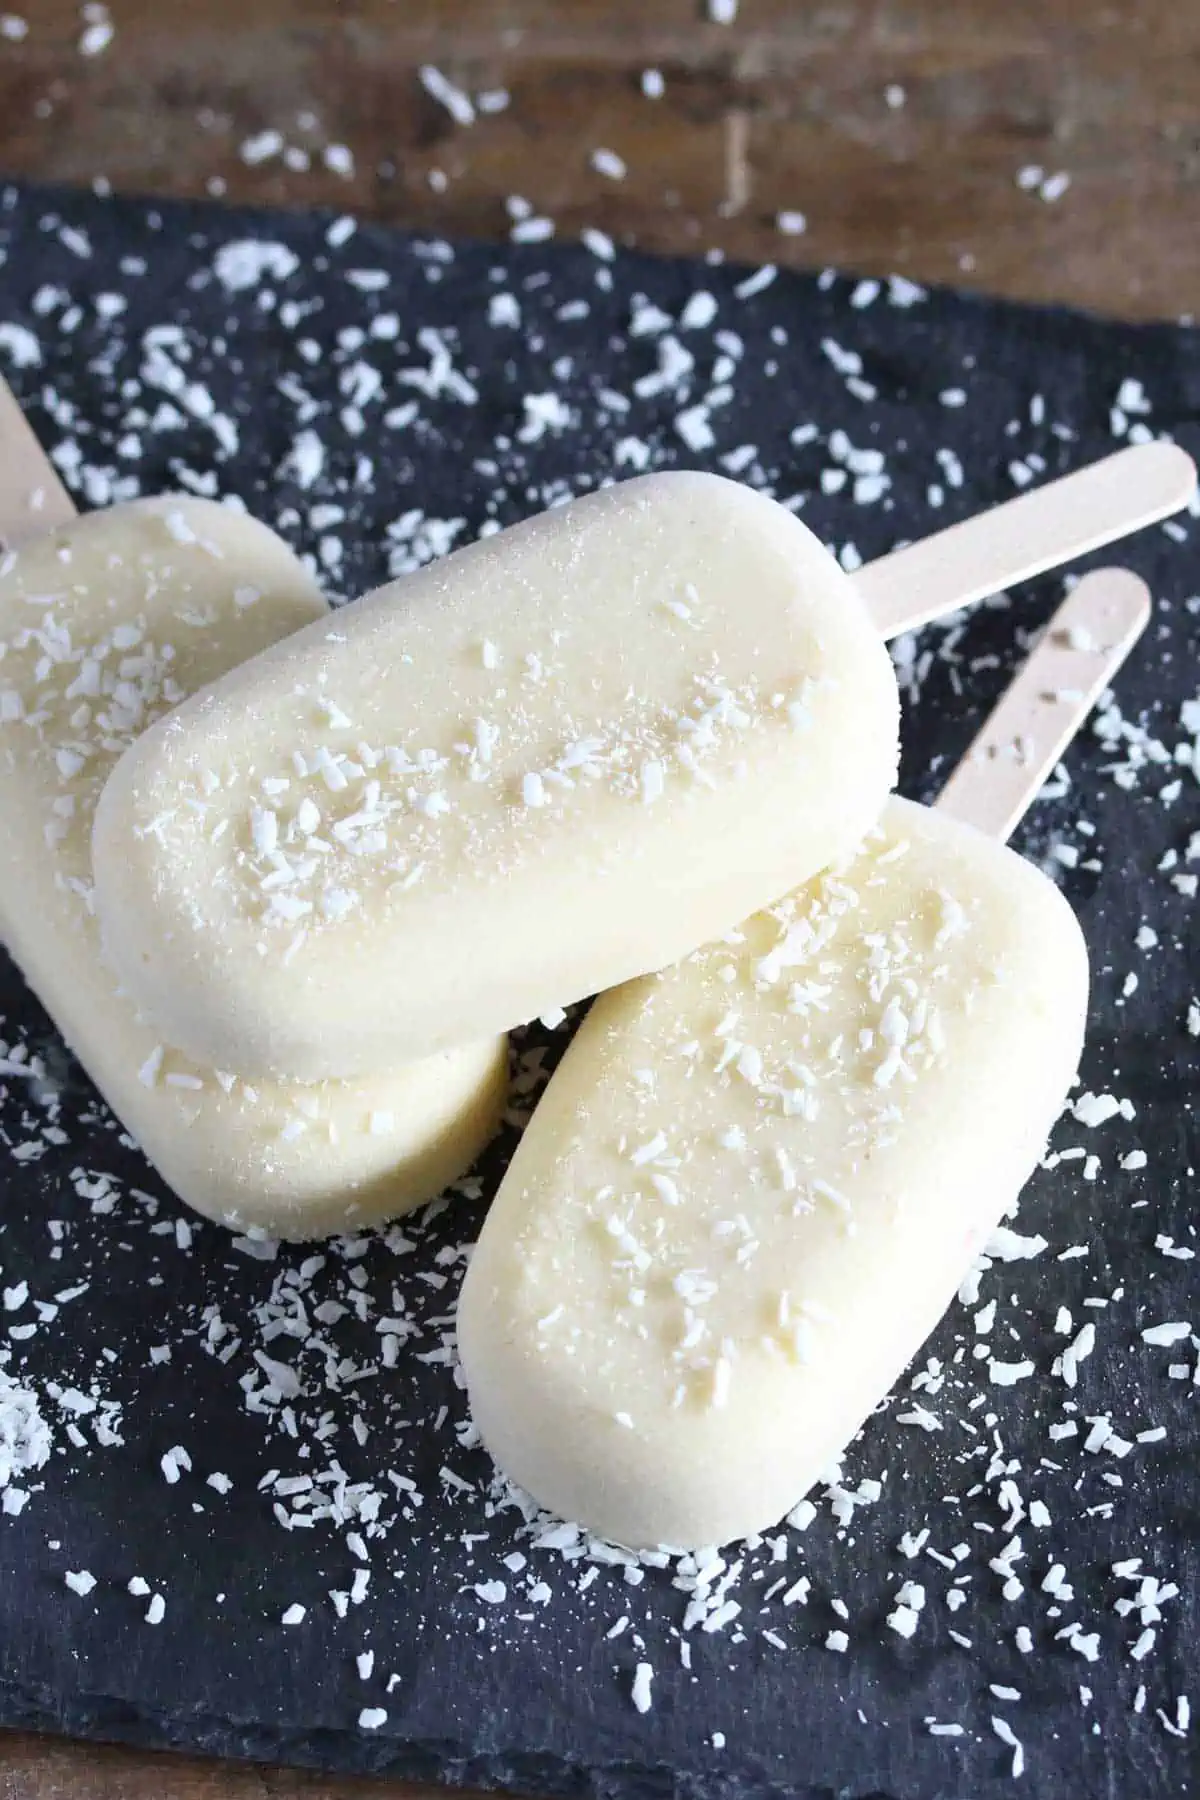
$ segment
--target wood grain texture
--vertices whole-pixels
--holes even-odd
[[[906,274],[1030,299],[1062,300],[1132,317],[1183,315],[1200,306],[1200,8],[1171,0],[822,0],[744,0],[733,28],[711,25],[699,0],[138,0],[110,0],[116,36],[99,55],[80,54],[81,10],[74,0],[5,0],[29,25],[22,39],[0,37],[0,169],[9,174],[143,192],[296,206],[329,205],[399,224],[499,238],[509,229],[505,198],[521,194],[567,237],[590,225],[645,248],[688,253],[718,245],[733,257]],[[12,1736],[0,1737],[0,1800],[351,1800],[420,1790]],[[423,88],[417,71],[430,63],[469,95],[505,90],[508,104],[463,126]],[[1021,168],[1070,175],[1068,190],[1052,205],[1016,184]],[[599,146],[614,150],[628,167],[624,181],[608,180],[589,160]],[[280,133],[281,149],[254,162],[244,146],[264,132]],[[808,230],[796,237],[777,230],[779,212],[803,212]],[[662,98],[643,94],[642,70],[662,72]]]
[[[434,1800],[444,1800],[444,1791],[364,1778],[333,1777],[250,1764],[240,1765],[109,1747],[86,1746],[29,1735],[0,1733],[0,1800]],[[459,1800],[484,1800],[462,1789]]]
[[[1026,298],[1061,299],[1131,316],[1178,316],[1197,305],[1200,279],[1200,10],[1171,0],[1004,0],[744,0],[733,28],[709,24],[701,0],[248,0],[114,0],[115,39],[99,56],[80,55],[81,12],[74,0],[23,0],[30,27],[22,42],[0,41],[0,167],[14,173],[178,195],[206,194],[291,206],[334,205],[395,222],[498,237],[508,229],[504,198],[519,193],[569,235],[590,224],[645,247],[684,252],[719,245],[735,257],[908,273]],[[428,62],[473,96],[503,88],[510,103],[463,126],[420,85],[418,69]],[[1052,205],[1016,184],[1020,169],[1069,174],[1070,188]],[[265,131],[279,132],[285,151],[248,164],[241,147]],[[589,160],[602,145],[625,159],[626,179],[608,180]],[[792,238],[775,229],[779,211],[805,213],[808,232]],[[662,71],[662,99],[642,94],[643,69]]]

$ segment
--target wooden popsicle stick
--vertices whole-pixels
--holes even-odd
[[[76,508],[7,384],[0,380],[0,539],[7,548],[41,535],[77,517]]]
[[[1157,442],[1129,447],[1086,468],[1037,488],[864,566],[853,578],[886,640],[1115,541],[1185,508],[1197,488],[1194,461],[1174,444]]]
[[[1109,568],[1086,575],[1061,604],[1044,633],[951,776],[936,803],[936,809],[1001,841],[1007,840],[1148,623],[1152,610],[1150,593],[1142,579],[1122,568]]]

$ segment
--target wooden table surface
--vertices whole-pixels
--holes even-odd
[[[713,23],[702,0],[110,0],[108,12],[66,0],[0,0],[0,173],[144,192],[300,206],[331,205],[391,222],[499,238],[511,228],[506,200],[520,195],[564,237],[595,225],[622,242],[683,253],[719,246],[736,258],[909,274],[1030,299],[1067,301],[1130,317],[1175,317],[1200,309],[1200,6],[1168,0],[743,0],[732,25]],[[346,1800],[414,1790],[8,1736],[0,1740],[0,1800]],[[419,74],[434,68],[450,86],[439,100]]]
[[[701,0],[111,0],[112,41],[75,0],[0,0],[29,23],[23,39],[0,36],[0,170],[83,184],[101,177],[119,189],[346,208],[392,221],[496,237],[508,229],[505,197],[520,194],[568,235],[589,224],[645,246],[685,252],[718,244],[737,257],[910,274],[1019,296],[1068,300],[1131,316],[1175,316],[1200,304],[1200,7],[1176,0],[742,0],[733,26],[710,23]],[[419,83],[420,67],[430,64],[474,102],[475,120],[462,124]],[[592,166],[598,148],[623,159],[623,180]],[[778,215],[804,215],[803,235],[780,233]],[[660,72],[661,98],[643,92],[644,70]]]

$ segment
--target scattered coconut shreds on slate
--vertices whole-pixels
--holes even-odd
[[[0,994],[4,1211],[0,1226],[0,1541],[4,1546],[0,1670],[13,1717],[99,1730],[108,1692],[151,1719],[263,1720],[206,1729],[205,1745],[281,1754],[320,1728],[319,1760],[406,1769],[404,1743],[437,1738],[483,1782],[585,1761],[640,1767],[763,1769],[782,1793],[812,1782],[891,1792],[914,1771],[972,1792],[1074,1770],[1154,1768],[1183,1794],[1195,1750],[1186,1680],[1196,1655],[1194,1495],[1200,1380],[1192,1105],[1200,1011],[1188,949],[1200,855],[1200,558],[1194,519],[1148,533],[1127,555],[1160,597],[1147,645],[1058,772],[1018,841],[1079,906],[1095,959],[1094,1022],[1081,1079],[1020,1209],[998,1229],[945,1321],[829,1479],[764,1538],[707,1552],[634,1556],[547,1516],[496,1478],[468,1417],[455,1359],[454,1301],[482,1211],[581,1008],[514,1034],[514,1087],[503,1133],[478,1170],[442,1200],[381,1233],[292,1249],[186,1218],[99,1101],[11,969]],[[1200,430],[1181,410],[1183,339],[1050,315],[1039,320],[891,283],[661,263],[619,252],[598,232],[576,249],[453,247],[436,239],[400,240],[345,219],[278,219],[3,192],[0,362],[82,507],[175,487],[250,507],[290,539],[334,594],[347,596],[612,477],[672,465],[725,469],[800,513],[849,567],[1127,442],[1173,433],[1200,449]],[[905,790],[929,800],[1062,591],[1054,580],[897,642],[894,653],[908,709]],[[481,104],[430,68],[427,95],[459,121]],[[897,1726],[915,1763],[892,1763]]]

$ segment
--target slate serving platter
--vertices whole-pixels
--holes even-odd
[[[688,1568],[628,1568],[521,1511],[474,1445],[453,1368],[452,1313],[465,1253],[527,1109],[567,1035],[535,1027],[514,1039],[517,1091],[509,1124],[464,1192],[389,1233],[310,1250],[247,1245],[182,1213],[103,1110],[12,967],[0,971],[3,1046],[42,1058],[42,1080],[7,1079],[0,1111],[0,1380],[30,1408],[0,1522],[0,1722],[133,1742],[551,1794],[963,1797],[1011,1792],[1071,1796],[1194,1793],[1198,1759],[1187,1688],[1200,1651],[1197,1338],[1148,1344],[1140,1333],[1164,1322],[1200,1325],[1194,1218],[1194,917],[1186,852],[1200,815],[1190,702],[1200,688],[1200,524],[1145,533],[1121,554],[1155,589],[1157,619],[1119,684],[1120,713],[1079,744],[1018,842],[1053,870],[1083,917],[1097,977],[1083,1087],[1131,1101],[1134,1116],[1059,1125],[1055,1150],[1083,1150],[1036,1176],[1013,1223],[1029,1256],[995,1263],[944,1323],[901,1391],[869,1425],[811,1523],[745,1550],[726,1592],[742,1609],[719,1630],[684,1629]],[[12,189],[0,193],[0,363],[82,505],[180,486],[242,498],[350,595],[481,529],[643,465],[726,468],[786,499],[852,565],[1152,430],[1200,452],[1200,340],[1187,328],[1136,328],[910,288],[653,259],[607,247],[446,245],[331,220]],[[904,790],[929,799],[1062,589],[1047,580],[898,649],[907,698]],[[905,1578],[927,1590],[911,1641],[885,1624]],[[1068,1387],[1061,1354],[1090,1320],[1096,1345]],[[637,1664],[654,1669],[649,1711],[631,1703]],[[993,1369],[1028,1362],[1033,1370],[1002,1386]]]

